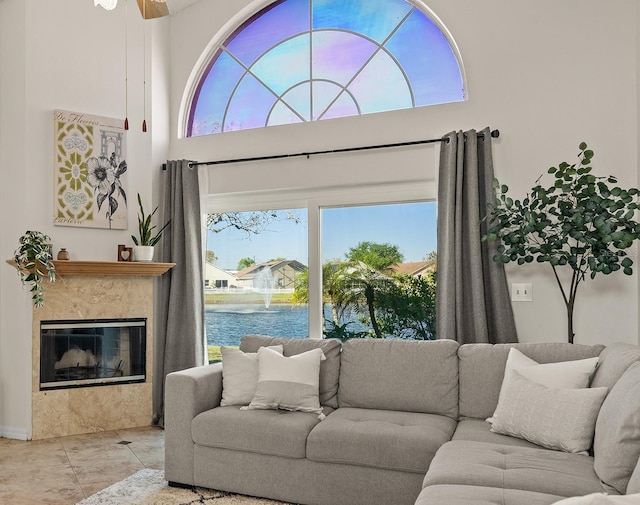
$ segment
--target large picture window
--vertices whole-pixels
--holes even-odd
[[[279,0],[261,10],[239,27],[216,49],[197,82],[190,105],[186,131],[188,137],[285,124],[290,124],[460,101],[465,99],[464,79],[458,53],[440,22],[407,0]]]
[[[296,338],[400,338],[422,340],[435,339],[436,202],[414,202],[364,205],[323,205],[315,201],[307,208],[237,212],[220,212],[209,216],[208,248],[205,269],[205,320],[211,361],[218,359],[220,345],[237,346],[243,334],[258,334]],[[316,279],[321,285],[320,311],[315,311],[310,304],[310,279]],[[308,261],[312,249],[321,251],[316,261]],[[312,335],[314,327],[320,330]]]

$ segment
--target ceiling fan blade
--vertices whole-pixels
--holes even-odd
[[[166,2],[162,1],[142,0],[137,0],[138,5],[141,13],[144,19],[152,19],[162,17],[170,14]]]

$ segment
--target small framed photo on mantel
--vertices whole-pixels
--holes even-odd
[[[127,228],[127,181],[126,132],[122,119],[118,119],[60,110],[54,110],[54,225],[122,230]]]

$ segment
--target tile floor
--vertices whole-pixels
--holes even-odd
[[[72,505],[108,486],[123,479],[144,468],[164,469],[164,433],[161,428],[146,427],[83,435],[79,435],[27,442],[0,438],[0,505]]]

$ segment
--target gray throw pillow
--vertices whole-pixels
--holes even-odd
[[[592,443],[597,416],[608,388],[560,389],[549,388],[528,379],[515,370],[507,370],[505,377],[505,385],[500,394],[499,402],[493,417],[492,432],[521,438],[550,449],[574,453],[586,452]]]
[[[632,473],[640,456],[640,363],[634,363],[625,372],[612,388],[601,408],[596,425],[594,445],[594,469],[606,489],[612,490],[617,493],[625,494]]]
[[[224,346],[220,346],[223,366],[222,377],[223,375],[223,388],[220,406],[239,405],[247,405],[252,401],[256,388],[258,380],[258,357],[257,353],[246,353],[236,348]],[[283,349],[282,345],[268,346],[268,348],[283,354]]]

